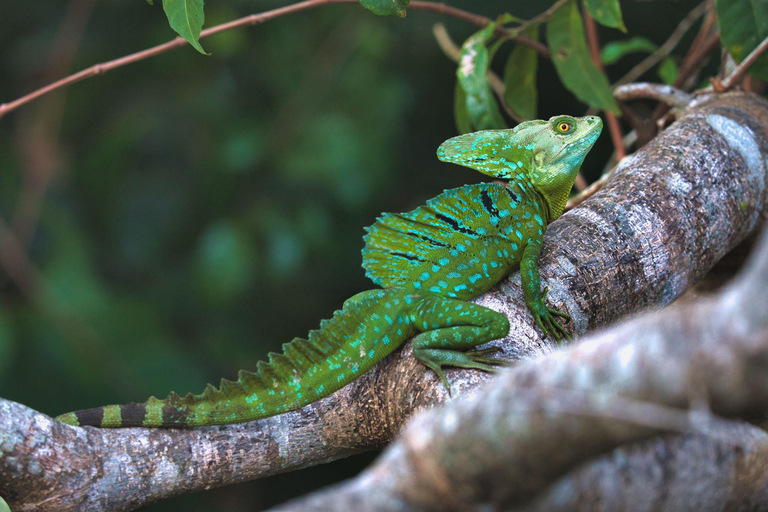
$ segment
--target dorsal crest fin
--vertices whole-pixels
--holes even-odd
[[[529,169],[533,158],[535,146],[531,144],[527,145],[516,137],[516,128],[505,130],[486,130],[461,135],[451,138],[440,145],[437,151],[437,156],[441,161],[458,164],[478,171],[489,176],[500,179],[510,179],[519,172]]]
[[[386,288],[409,285],[434,264],[445,266],[446,259],[465,257],[483,238],[499,236],[497,228],[502,214],[496,207],[500,194],[505,194],[503,185],[496,183],[480,183],[447,190],[411,212],[400,214],[384,214],[371,226],[366,229],[363,263],[367,276],[376,284]]]

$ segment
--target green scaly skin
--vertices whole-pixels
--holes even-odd
[[[417,209],[403,214],[385,214],[367,229],[362,261],[369,277],[384,289],[365,291],[346,301],[344,306],[305,339],[297,338],[283,346],[283,354],[269,353],[269,363],[259,361],[256,372],[240,371],[238,381],[223,380],[218,389],[209,384],[203,394],[182,397],[172,392],[164,401],[151,397],[146,403],[108,406],[64,414],[56,419],[68,424],[107,427],[188,427],[238,423],[267,417],[301,408],[330,394],[358,378],[412,336],[414,356],[437,374],[450,393],[443,365],[492,371],[505,362],[487,356],[499,349],[474,350],[476,346],[507,335],[510,326],[505,315],[465,301],[482,294],[519,266],[525,300],[539,328],[556,339],[568,334],[555,317],[570,318],[567,314],[546,306],[537,264],[547,224],[561,215],[581,163],[599,135],[603,124],[596,116],[577,118],[558,116],[550,119],[525,122],[510,130],[482,131],[454,137],[439,146],[438,159],[469,167],[495,178],[509,180],[507,185],[484,183],[448,190]]]

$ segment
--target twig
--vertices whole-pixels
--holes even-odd
[[[716,16],[714,6],[714,0],[709,0],[707,12],[697,34],[689,48],[679,67],[679,72],[673,84],[676,88],[687,89],[693,87],[697,75],[703,64],[704,60],[711,50],[703,51],[701,50],[708,46],[712,36],[717,33]]]
[[[691,26],[706,12],[709,0],[703,0],[698,6],[691,10],[685,18],[679,23],[677,27],[666,41],[655,51],[633,68],[625,75],[614,84],[617,85],[633,82],[671,53]]]
[[[533,18],[523,23],[519,26],[514,29],[519,32],[523,31],[529,27],[547,20],[551,17],[554,12],[564,5],[568,0],[558,0],[549,8]]]
[[[683,109],[689,104],[693,97],[691,94],[668,85],[643,82],[637,82],[616,87],[613,93],[616,98],[622,101],[630,101],[640,99],[652,99],[666,104],[674,108]]]
[[[685,61],[681,67],[680,72],[676,80],[674,81],[673,86],[684,89],[692,88],[692,83],[696,76],[703,66],[711,52],[720,46],[720,36],[716,33],[709,38],[709,39],[693,52],[691,58]]]
[[[739,83],[746,73],[756,60],[768,47],[768,36],[735,68],[735,70],[728,76],[722,82],[715,78],[711,79],[713,89],[717,92],[724,92],[732,88],[738,83]]]
[[[594,20],[584,7],[583,14],[584,22],[592,61],[602,74],[605,72],[600,56],[599,49],[599,43],[596,24]],[[623,145],[621,130],[618,120],[615,114],[609,110],[605,110],[606,122],[616,153],[618,161],[626,156],[626,151]]]
[[[107,72],[166,52],[187,45],[183,38],[178,37],[168,42],[116,59],[95,65],[50,84],[10,102],[0,104],[0,118],[23,105],[55,90]],[[226,31],[241,27],[260,24],[271,19],[324,5],[337,4],[357,3],[357,0],[306,0],[298,3],[251,15],[203,30],[200,35],[201,39]],[[479,26],[485,26],[492,22],[490,18],[474,14],[442,3],[425,1],[412,1],[409,5],[409,9],[445,14]],[[549,51],[544,45],[525,36],[512,36],[515,40],[532,48],[544,56],[549,56]],[[507,29],[500,28],[501,33],[510,33]]]

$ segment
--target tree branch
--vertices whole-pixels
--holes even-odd
[[[612,181],[600,192],[549,226],[540,267],[544,285],[549,287],[550,306],[569,312],[573,319],[572,330],[580,334],[642,309],[667,305],[697,281],[724,254],[757,227],[760,216],[766,213],[765,161],[768,156],[768,103],[754,95],[734,93],[697,100],[697,106],[635,155],[624,160]],[[438,380],[413,359],[409,343],[372,371],[335,394],[298,411],[245,424],[184,430],[75,428],[57,424],[45,416],[9,402],[0,402],[0,495],[7,496],[14,511],[32,510],[43,501],[59,510],[129,510],[158,499],[282,472],[358,453],[390,442],[408,417],[418,410],[444,403],[448,398]],[[504,312],[511,319],[511,334],[500,343],[509,359],[517,360],[551,352],[554,346],[542,338],[523,302],[519,275],[515,274],[476,301]],[[568,356],[557,355],[541,365],[562,365],[562,375],[587,376],[581,363],[595,357],[591,380],[601,381],[602,362],[581,345]],[[749,402],[761,407],[762,396],[728,395],[733,410],[725,410],[722,382],[705,382],[705,392],[716,412],[739,414]],[[478,372],[454,370],[448,372],[456,396],[470,393],[489,377]],[[606,442],[586,447],[599,454],[630,438],[644,437],[659,429],[629,425],[633,435],[608,434]],[[688,389],[667,390],[663,375],[656,375],[662,406],[687,407],[690,395],[680,398]],[[664,368],[672,376],[681,375],[670,353],[657,368],[638,342],[632,365],[646,357],[650,379]],[[645,401],[647,388],[625,381],[610,384],[628,399]],[[624,364],[620,354],[600,349],[603,360]],[[592,417],[590,425],[612,432],[612,424]],[[725,369],[705,367],[709,376],[725,379]],[[577,458],[568,458],[550,479],[562,474]],[[730,321],[738,316],[730,309],[718,309]],[[570,385],[564,376],[557,387],[584,391]],[[751,372],[759,385],[766,371]],[[752,353],[749,360],[760,365],[759,353]],[[708,345],[712,358],[723,352]],[[599,405],[586,396],[585,408]],[[552,409],[558,409],[556,394],[552,393]],[[605,342],[613,351],[625,346]],[[702,353],[704,364],[715,364]],[[526,373],[518,369],[513,380]]]
[[[50,84],[10,102],[0,104],[0,118],[23,105],[58,89],[69,86],[82,80],[103,74],[107,72],[187,45],[187,41],[179,37],[163,44],[116,59],[95,65]],[[300,2],[260,13],[251,15],[205,29],[199,34],[201,39],[226,31],[247,26],[257,25],[278,17],[330,4],[358,3],[358,0],[305,0]],[[478,15],[438,2],[413,0],[407,8],[417,11],[426,11],[451,16],[479,26],[485,26],[491,22],[490,18]],[[525,36],[514,36],[508,29],[498,28],[499,32],[509,35],[511,39],[532,48],[544,56],[549,56],[549,51],[544,45]]]

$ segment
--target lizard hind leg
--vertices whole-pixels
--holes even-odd
[[[435,372],[450,394],[452,390],[442,366],[449,366],[473,369],[490,372],[496,372],[499,366],[509,365],[507,361],[489,357],[489,354],[500,351],[499,346],[480,350],[472,350],[477,346],[492,340],[505,337],[509,330],[509,322],[505,315],[484,307],[464,301],[433,296],[426,296],[413,314],[411,320],[416,328],[423,331],[413,339],[413,352],[416,359]]]

